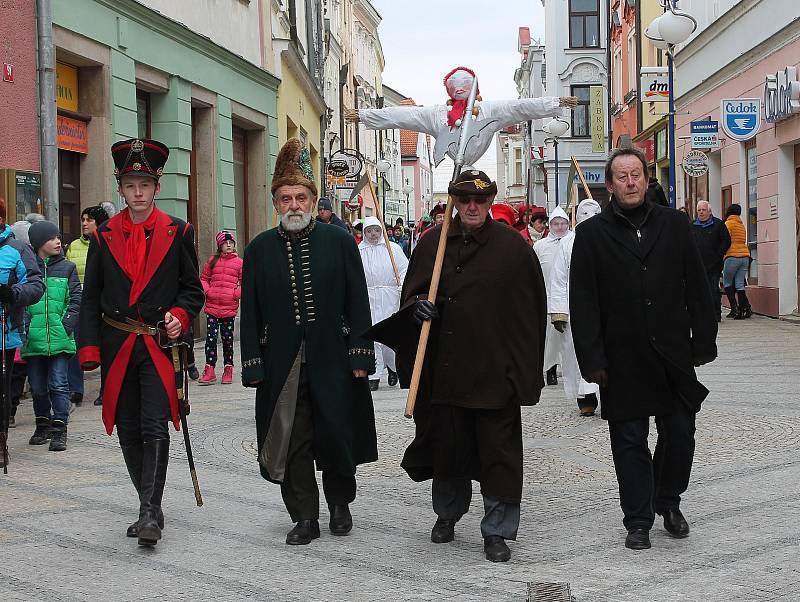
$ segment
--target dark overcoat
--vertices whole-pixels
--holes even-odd
[[[731,239],[728,230],[723,221],[718,218],[712,216],[713,224],[705,226],[694,221],[692,225],[692,233],[700,254],[706,272],[710,275],[717,275],[722,272],[724,256],[731,244]]]
[[[442,413],[433,411],[436,405],[482,410],[496,410],[538,403],[543,384],[543,361],[546,319],[546,296],[544,282],[538,258],[515,229],[489,218],[483,227],[465,236],[456,217],[448,232],[445,256],[436,304],[441,317],[432,322],[426,357],[414,412],[416,436],[406,452],[402,464],[412,479],[419,481],[431,478],[436,470],[452,471],[452,467],[438,465],[437,449],[452,448],[458,456],[458,449],[474,437],[468,433],[451,433],[446,426],[432,424]],[[427,299],[441,227],[436,226],[420,240],[411,257],[403,287],[401,311],[369,330],[368,336],[390,346],[396,351],[398,373],[402,387],[409,387],[420,331],[411,318],[416,300]],[[491,494],[499,498],[519,501],[522,477],[520,465],[518,475],[497,487]],[[498,439],[494,453],[501,454],[514,446]],[[480,480],[478,464],[465,469],[473,479]]]
[[[360,336],[371,326],[369,299],[360,255],[353,238],[342,228],[313,220],[308,228],[293,240],[280,227],[263,232],[248,245],[244,253],[241,304],[241,335],[242,379],[245,386],[256,386],[256,420],[259,455],[265,441],[277,401],[303,342],[314,415],[314,455],[318,470],[334,469],[341,474],[355,474],[356,465],[377,460],[377,445],[373,406],[367,379],[353,377],[353,369],[375,370],[374,345]],[[275,481],[261,464],[264,479]]]
[[[91,369],[100,364],[103,387],[103,420],[108,434],[112,432],[115,421],[117,400],[130,356],[137,336],[112,327],[103,321],[103,314],[123,324],[128,318],[152,325],[162,322],[168,310],[181,320],[185,332],[204,304],[204,294],[199,277],[193,227],[185,221],[154,209],[157,213],[154,229],[149,234],[148,250],[141,289],[137,302],[130,304],[133,283],[122,268],[126,261],[127,244],[122,228],[123,213],[118,214],[100,226],[91,238],[86,264],[80,313],[79,356],[84,369]],[[168,351],[159,347],[155,337],[141,335],[169,398],[173,424],[178,430],[180,422],[178,411],[174,368]]]
[[[602,417],[608,420],[624,420],[669,414],[679,402],[697,411],[709,391],[696,379],[695,366],[712,361],[716,356],[717,324],[705,271],[684,213],[646,201],[646,218],[639,228],[635,227],[619,209],[615,202],[609,203],[597,217],[586,221],[577,229],[572,253],[570,275],[570,319],[577,357],[583,378],[603,368],[607,372],[608,386],[600,390]]]

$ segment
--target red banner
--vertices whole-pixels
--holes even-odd
[[[57,145],[59,149],[84,154],[88,154],[88,132],[87,123],[79,120],[69,118],[59,115],[57,118],[57,130],[58,134],[57,141]]]

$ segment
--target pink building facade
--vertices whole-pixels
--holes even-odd
[[[679,98],[676,104],[676,161],[680,178],[678,182],[679,205],[683,202],[692,217],[698,200],[709,200],[714,215],[724,218],[725,209],[732,203],[741,204],[752,260],[748,285],[748,295],[756,313],[775,317],[798,313],[798,289],[800,285],[800,125],[800,52],[800,35],[793,40],[765,54],[758,60],[725,76],[710,74],[720,82],[709,90],[699,86]],[[721,102],[730,99],[760,99],[760,129],[749,139],[741,141],[726,136],[720,124],[721,148],[707,151],[709,168],[707,175],[697,178],[687,176],[680,167],[692,146],[690,136],[690,121],[722,119]],[[779,86],[787,73],[789,81],[786,91],[771,91],[768,84],[777,78]]]
[[[36,31],[35,2],[0,2],[0,66],[4,72],[0,82],[0,169],[9,169],[32,172],[38,172],[40,168],[39,155],[39,132],[37,110]]]

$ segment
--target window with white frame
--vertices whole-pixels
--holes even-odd
[[[613,61],[613,69],[612,73],[613,77],[613,101],[617,104],[622,104],[624,95],[626,92],[623,88],[622,79],[623,69],[621,48],[616,48]]]

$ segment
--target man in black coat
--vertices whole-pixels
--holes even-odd
[[[415,437],[406,451],[401,465],[415,482],[432,479],[432,502],[437,518],[430,537],[435,544],[453,541],[455,524],[469,510],[473,480],[480,482],[485,513],[481,524],[486,559],[494,562],[510,560],[510,550],[504,540],[515,540],[519,526],[523,476],[521,406],[537,404],[544,383],[542,376],[547,301],[540,262],[516,230],[486,216],[498,189],[485,173],[468,169],[448,187],[458,214],[448,229],[444,259],[436,304],[427,300],[442,225],[435,227],[418,242],[406,273],[400,311],[372,328],[366,335],[395,349],[401,387],[408,388],[423,319],[433,320],[413,418],[416,426]]]
[[[731,240],[729,232],[723,221],[713,216],[708,201],[700,200],[697,204],[697,217],[692,224],[692,230],[705,270],[709,285],[717,321],[721,321],[721,297],[719,287],[719,283],[722,272],[724,255],[730,246]]]
[[[709,391],[697,380],[694,368],[714,360],[717,354],[715,341],[717,330],[705,271],[685,217],[681,213],[645,200],[647,166],[645,156],[637,149],[615,149],[606,164],[606,188],[615,196],[596,219],[589,220],[577,231],[572,254],[570,281],[570,303],[573,337],[583,378],[599,384],[603,418],[608,420],[611,443],[629,549],[650,548],[649,532],[656,512],[664,517],[664,526],[673,537],[686,537],[690,529],[679,508],[682,493],[687,489],[694,453],[695,415]],[[653,458],[647,444],[650,416],[655,416],[659,436]]]

